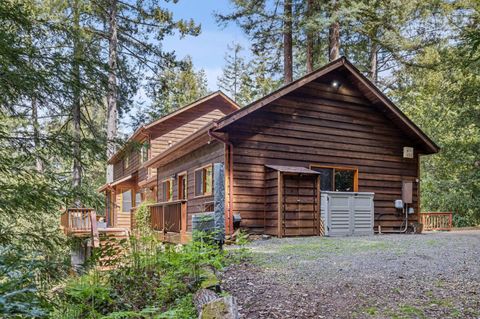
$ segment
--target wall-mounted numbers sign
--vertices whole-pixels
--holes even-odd
[[[406,158],[413,158],[414,156],[414,151],[413,147],[403,147],[403,157]]]

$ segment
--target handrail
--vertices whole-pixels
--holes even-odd
[[[423,223],[423,230],[429,231],[434,230],[451,230],[453,225],[453,212],[425,212],[420,214],[421,220],[422,225]]]
[[[77,231],[91,231],[92,227],[92,220],[98,221],[100,217],[95,214],[95,210],[92,208],[67,208],[61,215],[61,225],[65,234]],[[92,216],[92,212],[95,217],[93,220]]]
[[[148,205],[150,212],[150,221],[152,229],[157,231],[170,232],[174,232],[178,233],[186,231],[186,200],[178,200],[172,201],[164,202]]]

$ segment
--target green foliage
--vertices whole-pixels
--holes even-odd
[[[225,252],[220,250],[214,245],[208,244],[209,240],[197,241],[184,246],[161,244],[151,237],[136,239],[132,237],[129,249],[129,254],[119,260],[113,269],[108,272],[91,272],[78,278],[71,279],[60,294],[53,318],[69,313],[68,318],[190,318],[196,313],[190,296],[207,280],[211,280],[211,269],[218,269],[226,265],[228,259]]]
[[[66,274],[66,263],[60,258],[55,259],[51,256],[37,252],[27,251],[18,246],[11,246],[0,246],[0,312],[3,318],[32,318],[43,317],[47,314],[50,307],[48,296],[44,293],[43,288],[50,286],[51,282],[56,282]]]
[[[134,218],[135,220],[135,229],[134,231],[138,234],[140,238],[150,236],[152,231],[150,217],[150,210],[148,206],[155,203],[152,201],[144,201],[136,209]]]
[[[280,85],[279,81],[273,79],[271,74],[267,70],[266,61],[263,56],[255,56],[250,62],[242,55],[243,49],[238,43],[233,43],[227,46],[228,51],[225,56],[225,64],[222,70],[222,75],[217,79],[219,88],[229,95],[239,105],[244,106],[269,93]]]
[[[197,100],[208,94],[207,79],[204,69],[195,70],[190,56],[188,56],[180,61],[171,61],[164,66],[161,71],[149,80],[149,84],[146,91],[153,101],[152,105],[139,109],[133,119],[134,123],[134,127],[150,122],[168,114]]]
[[[393,92],[406,113],[436,141],[441,148],[440,154],[424,157],[421,162],[422,192],[422,211],[451,211],[455,213],[455,225],[480,224],[480,199],[478,195],[480,190],[480,97],[478,87],[480,87],[480,69],[477,64],[461,64],[463,47],[444,44],[437,49],[426,50],[425,54],[418,56],[418,63],[426,65],[435,65],[435,67],[425,68],[407,67],[397,73],[398,84]]]

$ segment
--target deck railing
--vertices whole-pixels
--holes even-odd
[[[96,216],[94,208],[67,208],[61,216],[61,225],[63,229],[66,234],[73,232],[83,232],[90,231],[92,228],[91,218],[91,214],[95,214],[94,218],[97,222],[100,216]]]
[[[452,212],[427,212],[420,214],[421,218],[421,222],[423,225],[423,230],[427,231],[436,230],[452,230]]]
[[[165,202],[152,205],[149,206],[150,210],[151,223],[152,229],[159,231],[168,232],[174,232],[179,233],[186,230],[186,226],[183,222],[186,217],[186,201],[182,200],[183,201],[177,201]]]

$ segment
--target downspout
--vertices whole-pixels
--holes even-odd
[[[213,129],[217,127],[218,123],[214,123],[214,127],[208,130],[208,135],[212,138],[217,140],[221,142],[227,146],[229,151],[229,173],[228,171],[229,179],[229,203],[227,213],[226,224],[226,234],[233,234],[233,219],[232,221],[233,215],[233,144],[229,141],[225,139],[220,136],[214,134]]]

